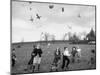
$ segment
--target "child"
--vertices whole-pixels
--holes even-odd
[[[16,58],[15,51],[15,47],[12,51],[12,67],[14,67],[16,62]]]
[[[54,53],[54,58],[53,63],[51,67],[51,71],[55,69],[57,72],[58,70],[58,65],[61,59],[61,53],[60,48],[57,48]]]
[[[63,57],[63,61],[62,68],[63,70],[66,64],[66,68],[68,68],[70,61],[69,57],[70,55],[69,51],[67,47],[64,47]],[[67,60],[67,64],[66,62]]]
[[[72,53],[71,51],[72,59],[72,63],[75,63],[75,57],[78,52],[77,53],[76,47],[72,47]]]
[[[32,70],[32,68],[34,57],[35,56],[34,53],[34,49],[36,49],[35,44],[33,47],[33,50],[31,54],[31,57],[28,63],[27,69],[24,69],[25,71],[30,70]]]
[[[35,69],[35,66],[37,63],[38,67],[38,72],[40,68],[41,59],[42,53],[43,53],[41,47],[40,49],[40,45],[37,45],[37,48],[33,50],[35,51],[33,52],[34,54],[33,67],[33,73]]]
[[[77,58],[78,63],[80,63],[81,53],[81,48],[77,47],[77,54],[78,60]]]
[[[96,64],[95,52],[95,49],[93,49],[91,50],[91,54],[90,61],[88,63],[91,67]]]

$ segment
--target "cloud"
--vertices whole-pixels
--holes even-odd
[[[69,32],[69,31],[74,33],[75,32],[89,32],[89,31],[92,26],[95,30],[95,7],[93,6],[84,6],[72,5],[54,4],[54,8],[53,9],[49,9],[49,3],[32,3],[31,5],[27,2],[17,2],[13,1],[12,4],[12,33],[13,41],[21,41],[21,40],[23,37],[25,41],[36,41],[40,39],[40,36],[41,32],[50,32],[48,33],[56,35],[56,39],[61,39],[62,35],[67,32]],[[37,12],[40,16],[42,16],[40,20],[36,18],[36,16]],[[31,15],[32,16],[34,20],[32,23],[30,20]],[[64,7],[64,12],[61,11],[61,8]],[[31,6],[32,10],[30,12],[30,8]],[[69,25],[71,28],[70,30],[68,27]],[[82,17],[78,17],[79,14]]]
[[[35,34],[39,34],[36,28],[34,25],[31,25],[31,23],[25,21],[20,19],[14,19],[12,20],[12,39],[13,39],[13,43],[14,41],[21,41],[24,38],[25,41],[29,41],[34,39],[34,40],[38,40],[39,38],[38,37],[40,36],[38,35],[38,37]],[[37,37],[34,37],[34,35]],[[37,38],[38,38],[38,39]]]

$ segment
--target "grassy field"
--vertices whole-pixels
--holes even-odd
[[[47,44],[41,44],[41,47],[43,51],[42,59],[40,68],[40,72],[49,72],[50,70],[51,63],[53,62],[53,57],[54,59],[53,53],[54,55],[54,51],[57,47],[61,48],[62,53],[64,49],[64,47],[69,47],[67,48],[71,51],[73,46],[79,46],[82,50],[82,56],[80,60],[82,61],[79,63],[77,62],[73,64],[74,63],[70,63],[69,68],[69,70],[80,70],[95,69],[96,67],[96,66],[94,63],[92,66],[87,63],[90,61],[90,57],[92,56],[96,56],[94,55],[92,55],[91,50],[91,49],[95,49],[95,45],[81,44],[75,44],[61,43],[54,43],[54,44],[52,43],[48,48]],[[27,67],[27,64],[29,60],[31,57],[31,53],[33,49],[33,44],[31,43],[27,43],[25,44],[21,44],[21,47],[22,48],[17,48],[18,45],[20,45],[20,44],[12,44],[12,48],[15,48],[16,50],[17,61],[15,67],[12,68],[12,73],[30,73],[26,71],[23,70]],[[59,66],[59,71],[62,71],[60,67]],[[70,59],[71,61],[71,56]]]

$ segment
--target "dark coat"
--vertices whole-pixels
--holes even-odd
[[[34,52],[32,52],[36,55],[35,56],[39,55],[40,58],[43,52],[42,51],[42,49],[34,49]]]
[[[72,50],[71,55],[72,53],[72,55],[74,58],[77,52],[77,50]]]
[[[33,63],[33,62],[35,55],[33,55],[34,53],[34,49],[32,53],[31,52],[31,57],[28,63],[28,65],[34,64]]]
[[[54,55],[54,61],[52,62],[57,63],[61,58],[61,53],[59,49],[58,54],[57,54],[55,50]]]

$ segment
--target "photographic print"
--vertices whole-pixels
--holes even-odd
[[[22,1],[12,0],[11,3],[11,74],[29,74],[40,73],[57,72],[70,71],[89,70],[96,69],[96,6],[94,5],[85,5],[77,4],[57,3],[46,2],[26,1]]]

